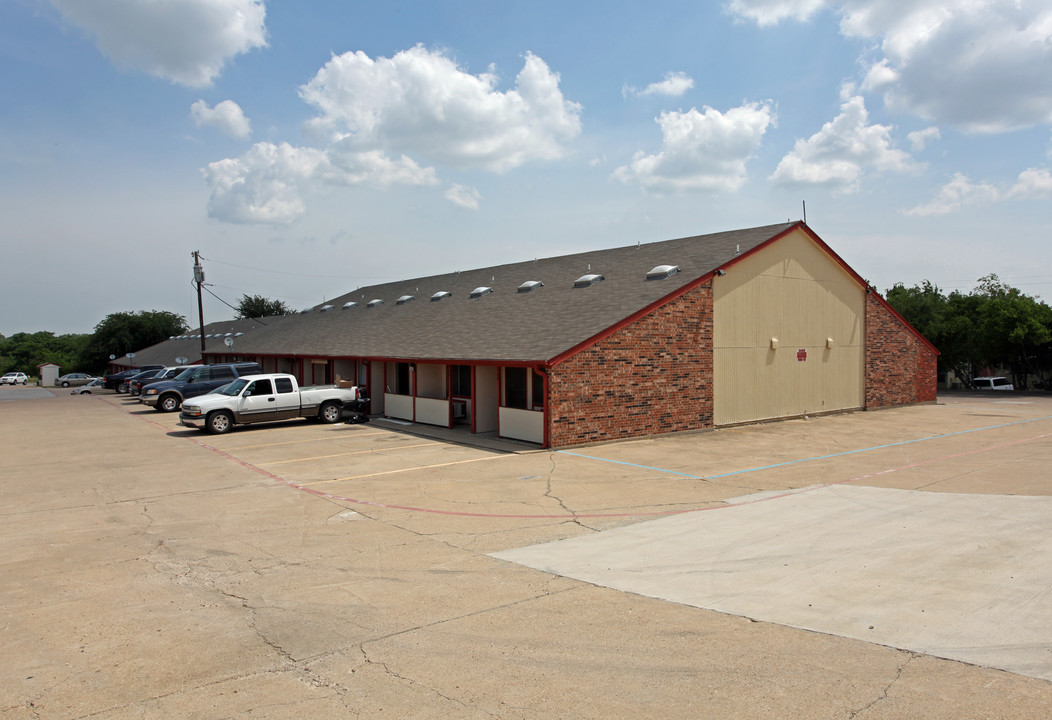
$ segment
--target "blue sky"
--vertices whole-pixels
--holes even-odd
[[[301,309],[371,283],[798,219],[806,200],[808,224],[878,290],[929,279],[945,290],[967,290],[990,272],[1038,298],[1052,299],[1052,9],[1047,2],[914,2],[751,0],[725,2],[292,2],[288,0],[8,0],[0,5],[0,300],[0,332],[88,332],[110,312],[166,309],[198,322],[190,253],[200,250],[206,271],[205,322],[227,319],[240,296],[260,294]]]

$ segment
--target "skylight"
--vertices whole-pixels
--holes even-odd
[[[605,276],[601,274],[587,274],[577,279],[574,284],[574,288],[580,288],[589,287],[605,279]]]
[[[470,294],[470,298],[479,298],[483,296],[493,292],[493,287],[481,286],[473,290]]]
[[[402,305],[415,300],[415,296],[409,295],[403,295],[396,300],[396,305]]]
[[[430,297],[431,302],[435,302],[440,301],[446,298],[451,297],[451,293],[447,291],[438,291]]]
[[[331,310],[335,307],[331,304],[326,304],[320,308],[320,312],[326,312]]]
[[[530,280],[523,283],[519,286],[517,291],[520,293],[526,293],[543,286],[542,282],[534,280]]]
[[[648,271],[646,278],[648,280],[656,280],[665,279],[681,271],[680,268],[674,265],[659,265]]]
[[[344,310],[357,306],[357,303],[353,301],[347,301],[342,307]]]
[[[367,307],[370,308],[376,307],[383,304],[384,301],[381,299],[373,299],[367,303]]]

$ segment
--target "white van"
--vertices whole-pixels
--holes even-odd
[[[1014,386],[1007,378],[998,376],[999,377],[979,377],[971,379],[976,390],[982,390],[1005,391],[1014,391]]]

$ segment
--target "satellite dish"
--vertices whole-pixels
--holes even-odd
[[[234,343],[234,341],[232,337],[226,337],[224,340],[224,344],[228,347],[232,347]]]
[[[177,365],[184,365],[186,364],[188,359],[185,357],[176,357],[175,361]]]
[[[112,360],[116,359],[116,356],[113,354],[112,353],[109,357],[110,360]]]
[[[135,353],[127,353],[126,356],[131,359],[132,359],[135,357]]]

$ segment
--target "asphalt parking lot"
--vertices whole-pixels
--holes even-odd
[[[0,608],[0,718],[372,718],[1043,718],[1052,716],[1052,397],[948,394],[935,405],[823,417],[548,452],[509,444],[469,445],[380,420],[361,425],[274,424],[213,436],[179,427],[176,415],[161,414],[112,393],[90,396],[0,387],[0,478]]]

